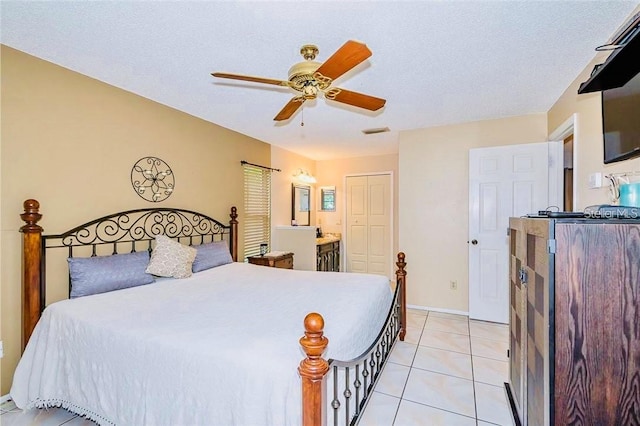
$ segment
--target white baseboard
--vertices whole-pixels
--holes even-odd
[[[455,310],[442,308],[428,307],[421,306],[417,305],[413,305],[407,304],[407,308],[419,310],[431,311],[436,312],[446,313],[459,315],[468,316],[469,314],[468,312],[464,311]]]
[[[10,400],[11,400],[11,396],[8,394],[7,394],[0,397],[0,404],[2,404]]]

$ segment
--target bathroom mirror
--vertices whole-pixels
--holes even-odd
[[[335,186],[324,186],[319,188],[320,195],[319,210],[322,211],[336,211],[335,199],[336,191]]]
[[[305,185],[292,184],[292,224],[300,226],[310,226],[310,187]]]

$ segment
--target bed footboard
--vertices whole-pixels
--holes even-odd
[[[406,333],[406,285],[405,256],[402,252],[398,254],[396,277],[396,288],[393,302],[386,321],[375,342],[359,357],[350,361],[325,360],[321,357],[330,340],[323,335],[324,319],[319,313],[309,313],[304,320],[305,334],[299,341],[306,355],[298,367],[302,383],[302,426],[326,426],[328,417],[326,412],[330,397],[333,411],[333,424],[355,425],[360,418],[375,384],[397,339],[403,341]],[[332,396],[326,395],[327,379],[332,372]],[[339,382],[345,383],[341,388]]]

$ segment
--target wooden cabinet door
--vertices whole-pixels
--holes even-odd
[[[550,379],[549,358],[550,360],[549,333],[550,322],[549,299],[550,280],[549,225],[549,221],[530,221],[526,238],[526,268],[527,274],[526,297],[526,403],[527,410],[526,417],[526,424],[530,426],[544,426],[549,424],[550,414],[550,393],[549,389]]]
[[[526,235],[521,228],[511,227],[510,232],[510,316],[509,355],[510,362],[509,369],[509,378],[512,395],[516,408],[516,413],[522,424],[525,424],[523,399],[525,394],[526,350],[526,288],[523,282],[523,277],[526,255]]]
[[[597,224],[573,223],[559,223],[556,227],[557,254],[555,267],[556,275],[555,298],[556,323],[555,346],[555,425],[579,424],[590,425],[626,425],[639,424],[640,410],[640,224],[601,223]]]
[[[549,220],[511,219],[510,242],[510,364],[510,386],[519,419],[522,425],[541,426],[548,425],[550,416],[549,369],[549,320],[550,258],[548,250],[549,232]]]

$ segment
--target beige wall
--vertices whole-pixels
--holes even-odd
[[[408,287],[407,304],[464,312],[468,312],[468,209],[468,150],[473,148],[545,141],[547,136],[546,113],[400,132],[399,143],[400,196],[399,203],[400,220],[399,235],[400,248],[407,254]],[[457,281],[457,290],[450,290],[449,281]]]
[[[344,220],[346,199],[344,186],[346,175],[360,175],[373,174],[381,172],[391,172],[393,181],[393,247],[394,255],[399,251],[398,238],[398,199],[399,194],[398,177],[398,154],[359,157],[335,160],[326,160],[316,162],[317,177],[318,181],[316,187],[327,186],[336,186],[336,212],[316,212],[316,225],[321,227],[323,232],[328,233],[344,233]],[[316,194],[315,205],[318,209],[318,195]]]
[[[5,356],[2,360],[2,394],[7,394],[12,378],[12,373],[20,354],[20,221],[18,215],[21,211],[23,199],[38,198],[44,216],[41,223],[47,233],[57,233],[94,218],[121,210],[152,206],[133,191],[130,181],[130,169],[139,158],[151,155],[160,157],[172,167],[176,179],[175,192],[168,200],[157,205],[187,208],[203,212],[226,221],[231,204],[238,206],[242,225],[243,187],[241,160],[270,165],[270,145],[218,126],[9,48],[2,46],[1,186],[2,202],[1,317]]]
[[[599,172],[605,174],[640,170],[640,158],[607,165],[603,163],[603,144],[601,106],[601,92],[579,95],[577,92],[580,84],[588,79],[594,65],[603,62],[606,55],[598,54],[594,59],[571,84],[548,112],[548,134],[553,133],[575,114],[574,133],[574,148],[575,152],[574,173],[574,179],[576,183],[576,197],[575,210],[579,211],[590,205],[611,203],[608,186],[597,189],[591,189],[587,186],[589,174]],[[608,181],[603,179],[603,183],[608,185]]]
[[[272,176],[272,205],[271,209],[272,217],[272,236],[274,227],[280,225],[291,225],[292,191],[292,183],[306,184],[301,183],[294,178],[294,174],[301,168],[315,176],[316,172],[316,162],[308,158],[276,146],[271,145],[271,163],[274,168],[281,169],[281,172],[274,172]],[[310,224],[314,225],[316,220],[315,211],[315,189],[318,185],[310,185],[311,189],[310,195],[311,199]]]

